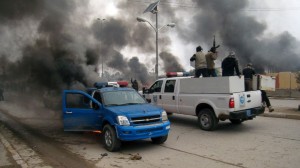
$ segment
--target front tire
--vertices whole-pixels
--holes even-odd
[[[157,144],[161,144],[165,142],[167,140],[168,136],[169,135],[159,137],[151,138],[152,142],[152,143]]]
[[[111,152],[119,150],[121,146],[121,142],[117,137],[115,129],[110,125],[108,124],[106,124],[103,129],[103,139],[104,145],[107,150]]]
[[[206,131],[210,131],[214,130],[217,126],[219,121],[216,117],[214,113],[211,109],[207,108],[200,110],[198,114],[198,123],[201,129]]]

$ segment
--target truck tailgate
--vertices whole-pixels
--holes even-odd
[[[261,95],[261,91],[257,91],[252,91],[236,93],[233,94],[234,98],[235,106],[234,111],[238,111],[246,109],[248,109],[261,106],[261,102],[262,100]]]

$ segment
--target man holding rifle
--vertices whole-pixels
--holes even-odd
[[[207,65],[207,69],[208,77],[216,77],[217,75],[215,69],[215,65],[214,60],[216,60],[218,56],[216,49],[219,47],[220,47],[220,45],[216,46],[215,41],[215,37],[214,35],[213,46],[208,52],[205,56],[206,58]]]

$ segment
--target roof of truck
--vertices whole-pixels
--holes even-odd
[[[182,79],[189,78],[193,78],[193,76],[184,76],[180,77],[171,77],[161,78],[157,80],[164,80],[177,79]]]
[[[88,88],[87,91],[88,93],[93,91],[98,90],[102,92],[114,91],[118,91],[131,90],[135,90],[133,88],[125,87],[112,87],[108,86],[110,87],[104,87],[99,89],[97,88]]]

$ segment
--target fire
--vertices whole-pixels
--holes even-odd
[[[95,130],[97,131],[91,131],[94,133],[99,134],[103,133],[99,130]]]

